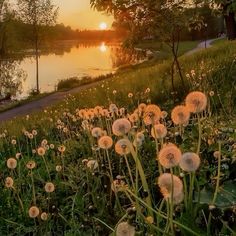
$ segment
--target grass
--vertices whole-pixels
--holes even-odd
[[[101,81],[98,86],[84,91],[74,96],[70,95],[62,102],[41,112],[7,122],[0,126],[0,156],[3,160],[0,165],[2,183],[0,187],[1,197],[0,208],[5,210],[0,212],[0,231],[2,235],[52,234],[59,235],[117,235],[122,221],[131,231],[141,235],[149,234],[158,235],[206,235],[211,236],[219,234],[235,235],[235,221],[236,217],[233,207],[236,200],[235,191],[235,144],[236,136],[235,109],[236,99],[234,75],[236,71],[235,58],[236,49],[234,41],[188,56],[182,56],[180,60],[185,77],[185,83],[189,90],[199,90],[205,93],[208,99],[207,109],[198,114],[192,114],[188,124],[182,125],[174,125],[171,118],[171,111],[175,105],[184,104],[184,100],[189,91],[184,90],[176,72],[175,77],[176,93],[174,102],[170,78],[170,60],[157,65],[127,68],[112,76],[109,80]],[[168,171],[156,159],[165,143],[175,143],[182,152],[197,152],[201,159],[201,167],[192,173],[182,170],[177,166]],[[151,134],[152,124],[147,124],[144,119],[151,113],[137,113],[136,109],[141,102],[157,104],[168,114],[159,120],[168,131],[164,139],[157,140],[156,134]],[[183,203],[174,204],[175,183],[173,175],[175,175],[183,185],[184,199],[176,199]],[[29,217],[28,211],[33,204],[40,208],[40,213],[45,212],[49,215],[46,221],[41,220],[40,215],[33,219]],[[155,180],[160,177],[162,172],[170,175],[171,184],[160,191]],[[109,150],[103,150],[98,142],[100,135],[106,134],[111,138],[113,145]],[[119,137],[113,134],[115,128],[113,123],[120,118],[127,119],[119,131],[123,134]],[[113,109],[119,111],[102,116],[103,107],[109,109],[109,104],[117,104]],[[49,193],[44,190],[46,182],[51,182],[56,186],[55,191]],[[11,177],[14,182],[13,186],[4,186],[7,177]],[[26,166],[29,161],[34,161],[37,166],[32,170]],[[9,160],[13,156],[18,166],[12,169]],[[167,191],[173,192],[168,201],[162,200]],[[125,148],[131,152],[126,155],[120,155]],[[39,148],[45,150],[44,154],[38,152]],[[124,145],[117,146],[121,139]],[[224,160],[224,167],[220,164]],[[141,138],[137,140],[138,133]]]

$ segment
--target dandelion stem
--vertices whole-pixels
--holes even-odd
[[[126,155],[124,155],[125,160],[126,164],[126,165],[128,169],[129,174],[133,189],[135,190],[135,186],[132,174],[128,160]]]
[[[212,202],[212,203],[210,204],[215,205],[216,199],[217,199],[217,195],[219,190],[220,181],[221,167],[221,142],[219,142],[219,149],[218,162],[217,177],[216,187],[215,190]],[[210,235],[210,230],[212,215],[210,211],[209,214],[207,226],[207,235]]]

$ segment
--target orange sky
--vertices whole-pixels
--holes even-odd
[[[86,29],[99,29],[99,25],[102,21],[107,23],[109,28],[110,28],[113,21],[113,17],[100,12],[95,11],[90,8],[90,0],[52,0],[55,5],[59,6],[59,12],[58,23],[64,23],[65,25],[69,25],[73,28]]]

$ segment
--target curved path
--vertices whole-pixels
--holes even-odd
[[[47,107],[57,103],[58,102],[62,100],[67,96],[70,94],[76,94],[82,91],[83,90],[96,86],[101,81],[97,81],[86,85],[83,85],[79,87],[63,92],[57,92],[35,101],[30,102],[21,106],[14,108],[4,112],[0,113],[0,123],[4,121],[12,119],[18,116],[22,116],[33,113],[34,112],[41,111]],[[202,42],[194,49],[190,51],[183,55],[190,55],[205,48],[208,48],[212,46],[211,43],[214,41],[218,40],[219,38],[215,39],[213,39]]]

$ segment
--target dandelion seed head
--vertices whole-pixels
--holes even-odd
[[[183,125],[187,123],[188,123],[190,117],[190,113],[187,107],[182,105],[178,106],[177,106],[172,110],[171,117],[172,120],[175,125]]]
[[[7,161],[7,167],[10,169],[15,169],[17,166],[17,160],[14,158],[9,158]]]
[[[167,133],[167,131],[166,127],[162,124],[157,124],[156,126],[155,124],[151,131],[151,134],[153,138],[161,139],[165,137],[166,137]]]
[[[113,141],[111,137],[107,136],[105,136],[101,137],[98,141],[98,146],[103,149],[108,149],[112,147],[113,143]]]
[[[115,151],[120,155],[125,155],[129,154],[131,150],[130,151],[130,146],[132,145],[129,140],[125,139],[122,139],[118,141],[115,145]]]
[[[116,236],[134,236],[135,234],[135,227],[130,225],[128,222],[122,222],[120,223],[119,223],[116,229]]]
[[[93,137],[98,138],[102,136],[102,129],[98,127],[94,127],[96,128],[93,128],[91,132]]]
[[[147,125],[155,124],[158,123],[161,117],[161,112],[160,108],[156,105],[150,104],[151,105],[147,105],[147,106],[144,113],[144,123]]]
[[[182,156],[182,154],[179,148],[175,145],[171,143],[168,143],[160,150],[158,158],[159,161],[162,166],[168,169],[178,165]]]
[[[37,150],[38,155],[40,156],[44,156],[46,152],[45,148],[41,147],[40,146]]]
[[[183,184],[179,177],[173,175],[173,184],[172,181],[172,175],[169,173],[163,173],[165,174],[161,174],[158,179],[158,184],[160,188],[160,190],[164,198],[167,199],[169,198],[170,200],[172,193],[172,186],[173,188],[173,198],[177,198],[183,191]]]
[[[44,189],[45,187],[45,191],[48,193],[50,193],[54,192],[55,188],[54,184],[50,182],[48,182],[47,184],[46,182]]]
[[[7,177],[5,180],[5,186],[8,188],[12,188],[14,184],[14,181],[11,177]]]
[[[27,168],[32,170],[33,169],[37,166],[36,165],[35,161],[29,161],[26,165]]]
[[[206,109],[207,103],[207,98],[205,94],[201,92],[197,91],[196,91],[189,93],[186,98],[186,105],[190,112],[194,113],[198,113],[201,112]]]
[[[30,208],[28,212],[30,218],[35,218],[39,215],[39,211],[40,212],[38,207],[34,206],[30,207]]]
[[[112,128],[113,134],[115,134],[117,136],[122,136],[126,134],[130,131],[131,127],[131,124],[129,120],[125,118],[120,118],[122,119],[118,119],[113,123]]]
[[[200,160],[199,156],[195,153],[189,152],[183,154],[181,159],[179,165],[181,169],[187,172],[193,172],[197,170],[199,168],[200,164]]]

